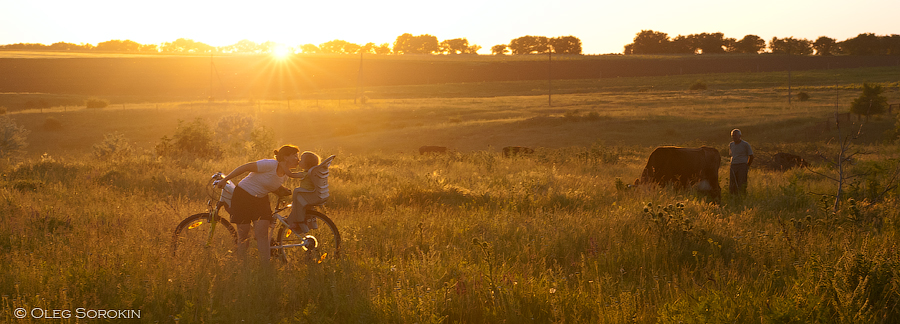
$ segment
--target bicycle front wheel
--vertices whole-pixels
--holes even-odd
[[[176,228],[173,234],[172,247],[173,256],[179,260],[191,262],[201,260],[223,260],[232,256],[237,246],[237,232],[230,222],[219,216],[212,222],[209,213],[199,213],[184,219]]]
[[[327,260],[339,257],[341,238],[337,228],[333,221],[323,214],[312,210],[307,210],[307,217],[315,216],[317,220],[318,229],[310,229],[308,233],[302,234],[293,233],[290,229],[282,226],[278,230],[275,244],[272,248],[277,250],[276,254],[289,263],[303,262],[308,263],[321,263]]]

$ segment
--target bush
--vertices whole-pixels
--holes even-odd
[[[800,102],[804,102],[809,100],[810,98],[809,94],[808,94],[805,92],[800,92],[797,94],[797,98]]]
[[[202,119],[199,118],[194,121],[186,125],[180,120],[175,133],[171,139],[166,136],[161,137],[161,142],[157,144],[156,149],[157,154],[161,156],[197,158],[209,159],[218,158],[222,156],[223,151],[219,144],[215,142],[213,132],[209,125],[205,123]]]
[[[863,93],[851,103],[851,113],[868,116],[870,115],[883,113],[888,108],[888,102],[886,97],[882,96],[884,89],[881,85],[875,85],[863,84]]]
[[[101,142],[93,145],[93,155],[98,158],[105,160],[115,156],[130,156],[133,152],[133,150],[125,135],[120,133],[116,132],[106,134]]]
[[[7,116],[0,116],[0,158],[10,158],[19,155],[27,145],[26,139],[29,131],[22,126],[15,123],[12,119]]]
[[[256,122],[254,118],[247,114],[233,114],[221,117],[217,123],[214,132],[216,140],[228,150],[230,154],[241,154],[246,153]]]
[[[700,80],[697,81],[695,81],[690,87],[691,92],[692,91],[703,90],[707,90],[707,86],[705,82]]]
[[[50,131],[54,131],[61,130],[63,127],[63,123],[54,117],[47,117],[44,122],[43,127],[46,130]]]
[[[108,100],[103,100],[94,98],[90,98],[90,99],[85,100],[85,104],[86,108],[104,108],[108,106],[109,104]]]
[[[7,107],[3,106],[0,106],[0,115],[5,115],[8,111]]]

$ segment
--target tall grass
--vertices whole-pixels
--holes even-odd
[[[460,322],[760,323],[791,322],[890,323],[900,321],[897,237],[900,226],[896,180],[898,152],[895,144],[882,144],[884,130],[895,127],[893,116],[873,118],[853,144],[861,150],[851,163],[843,208],[831,210],[837,184],[820,174],[835,176],[835,169],[818,155],[835,156],[837,129],[820,129],[836,106],[847,107],[855,80],[868,80],[865,73],[856,71],[834,89],[825,80],[809,87],[810,101],[788,106],[772,75],[702,77],[710,89],[692,94],[686,89],[698,76],[645,79],[571,81],[571,92],[553,99],[559,106],[547,107],[546,97],[529,94],[540,84],[448,85],[442,88],[402,88],[419,96],[456,87],[499,87],[517,94],[499,97],[404,99],[373,99],[365,105],[311,100],[289,106],[283,102],[183,103],[51,112],[65,127],[58,131],[39,131],[47,115],[17,112],[12,118],[29,129],[30,159],[0,165],[0,322],[43,322],[14,318],[16,308],[141,310],[141,322],[181,323],[400,322],[435,323]],[[267,156],[253,153],[259,145],[234,145],[218,160],[199,160],[175,155],[160,157],[152,149],[182,121],[201,118],[210,125],[233,112],[252,115],[256,124],[274,130],[251,140],[260,142],[295,143],[324,155],[338,154],[331,175],[332,197],[326,211],[336,222],[344,239],[341,258],[314,265],[276,263],[273,269],[260,268],[252,251],[246,259],[232,255],[186,260],[174,259],[168,249],[173,229],[183,217],[206,210],[204,187],[209,175]],[[698,193],[650,186],[627,187],[639,175],[652,148],[660,144],[725,146],[730,128],[741,127],[757,153],[758,162],[750,174],[749,194],[740,198],[726,194],[717,206]],[[776,152],[793,152],[808,158],[812,167],[781,172],[760,168]],[[535,154],[505,159],[497,150],[506,145],[534,146]],[[421,156],[413,152],[420,145],[447,145],[451,153]],[[128,154],[84,154],[93,150],[106,152],[128,147]],[[895,77],[867,70],[885,84]]]
[[[436,322],[892,322],[899,318],[896,237],[898,231],[897,188],[877,201],[858,196],[860,210],[833,214],[819,204],[819,195],[833,190],[831,183],[800,169],[783,173],[753,169],[748,197],[725,196],[721,205],[710,204],[700,195],[655,187],[615,188],[616,178],[630,179],[639,175],[646,149],[598,147],[590,148],[544,149],[529,157],[503,158],[499,153],[483,151],[432,156],[375,153],[340,155],[332,171],[333,198],[326,212],[335,219],[345,239],[343,256],[318,265],[276,265],[272,271],[260,268],[254,259],[173,260],[167,250],[171,232],[182,217],[204,210],[203,182],[213,170],[226,170],[254,157],[232,157],[216,162],[162,160],[146,154],[119,161],[48,159],[7,167],[0,189],[2,270],[3,321],[11,321],[14,308],[71,309],[140,309],[142,322]],[[893,168],[896,148],[869,146],[871,162]],[[604,150],[615,150],[617,159],[604,158]],[[814,170],[827,171],[828,165],[816,164]]]

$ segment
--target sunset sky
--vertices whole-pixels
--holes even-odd
[[[390,0],[378,1],[309,1],[295,0],[221,1],[164,0],[150,1],[92,0],[74,1],[38,0],[32,1],[0,0],[0,44],[69,42],[95,44],[114,39],[129,39],[142,44],[156,44],[186,38],[216,46],[231,45],[245,38],[255,42],[274,41],[293,47],[309,43],[317,45],[331,40],[340,39],[354,43],[391,43],[402,33],[435,35],[438,39],[467,38],[469,43],[483,46],[480,53],[489,54],[491,45],[508,44],[511,39],[527,35],[554,37],[571,35],[581,38],[584,54],[620,53],[639,31],[647,29],[668,33],[670,37],[707,32],[722,32],[727,37],[739,39],[752,33],[768,41],[773,37],[817,38],[824,35],[841,41],[864,32],[879,35],[900,34],[900,24],[897,20],[900,4],[898,0],[872,0],[842,1],[829,0],[685,1],[639,0],[635,1],[573,0],[533,1],[460,0],[454,1]]]

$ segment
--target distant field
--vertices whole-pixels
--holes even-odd
[[[267,55],[243,56],[163,55],[145,55],[107,54],[93,56],[81,53],[0,52],[0,93],[45,93],[75,96],[102,96],[117,102],[155,102],[215,99],[224,100],[264,99],[269,100],[355,98],[358,87],[362,92],[374,87],[387,86],[548,80],[601,80],[623,77],[691,75],[717,73],[757,73],[777,71],[900,66],[900,58],[889,56],[862,57],[848,56],[826,57],[792,57],[772,55],[610,56],[554,56],[551,64],[545,55],[508,56],[436,55],[365,56],[347,55],[296,55],[282,61]],[[370,93],[371,97],[383,99],[408,98],[416,93]],[[467,93],[458,93],[458,97],[472,96]]]
[[[865,82],[884,84],[889,102],[900,103],[900,67],[871,68],[792,72],[792,95],[804,90],[812,97],[809,101],[788,103],[787,74],[782,72],[717,74],[660,77],[615,78],[594,80],[561,80],[552,83],[554,95],[548,100],[547,81],[531,81],[371,87],[365,92],[372,97],[365,105],[348,99],[286,100],[186,101],[150,103],[114,103],[104,109],[86,109],[74,106],[30,110],[13,113],[14,118],[31,130],[29,156],[47,153],[53,155],[84,154],[107,133],[121,132],[141,149],[152,149],[162,136],[172,134],[179,120],[186,121],[202,118],[211,125],[228,115],[239,114],[253,116],[259,126],[270,128],[279,142],[297,143],[309,147],[342,149],[351,152],[414,152],[420,145],[440,145],[463,151],[498,149],[504,146],[519,145],[553,148],[594,144],[652,146],[664,144],[691,145],[723,145],[731,128],[740,127],[759,144],[824,141],[835,136],[835,128],[827,128],[827,120],[836,111],[845,113]],[[861,140],[872,143],[882,140],[886,129],[894,127],[891,116],[873,116]],[[0,94],[4,101],[54,99],[50,94]],[[59,120],[63,129],[49,131],[43,127],[48,118]],[[708,91],[688,91],[688,87],[699,80],[707,84]],[[382,97],[397,97],[409,99],[376,99]]]

